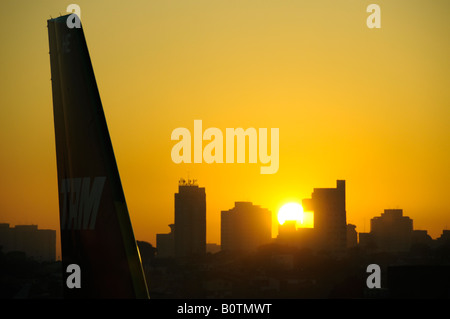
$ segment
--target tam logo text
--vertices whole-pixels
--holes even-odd
[[[64,230],[92,230],[95,228],[95,224],[106,177],[95,177],[91,183],[91,177],[86,177],[82,178],[76,178],[62,179],[60,186],[60,193],[62,197],[62,205],[61,228]]]

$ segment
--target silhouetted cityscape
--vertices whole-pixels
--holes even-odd
[[[404,215],[403,209],[386,209],[378,216],[373,217],[370,222],[370,232],[357,232],[355,225],[347,224],[346,211],[346,181],[338,180],[335,188],[314,188],[311,197],[301,200],[304,210],[314,212],[314,228],[297,228],[294,220],[278,225],[278,237],[272,238],[272,213],[267,209],[249,202],[236,202],[234,207],[221,211],[221,244],[206,243],[206,190],[194,181],[181,179],[174,197],[174,223],[169,225],[170,233],[156,235],[156,247],[147,242],[137,241],[150,295],[153,299],[192,298],[445,298],[450,297],[450,231],[444,229],[440,238],[432,239],[425,230],[414,230],[412,218]],[[40,230],[34,225],[17,225],[14,229],[7,224],[0,224],[0,262],[2,273],[10,274],[1,278],[1,298],[61,298],[62,277],[60,273],[60,263],[55,261],[56,239],[54,230]],[[368,274],[366,269],[369,264],[378,264],[381,268],[381,289],[368,289],[366,282]],[[29,273],[28,279],[16,271],[30,266],[30,262],[38,271]],[[32,289],[37,282],[40,289]]]
[[[403,215],[402,209],[386,209],[381,215],[372,218],[370,233],[357,233],[355,225],[346,223],[346,184],[344,180],[338,180],[335,188],[314,188],[310,198],[301,200],[304,210],[314,212],[314,228],[296,228],[295,221],[287,221],[279,226],[278,236],[272,239],[272,212],[250,202],[236,202],[235,207],[221,212],[221,244],[219,252],[215,244],[205,244],[206,224],[202,224],[206,216],[205,190],[192,181],[179,180],[179,193],[175,194],[175,223],[170,225],[171,233],[157,235],[157,246],[152,257],[153,265],[146,269],[150,293],[153,298],[408,298],[446,298],[450,297],[449,263],[450,259],[450,231],[444,230],[440,238],[433,240],[425,230],[414,230],[412,219]],[[382,269],[382,288],[374,290],[367,287],[367,265],[377,263]],[[181,254],[176,252],[176,240],[195,245]],[[195,242],[185,238],[187,232],[202,239]],[[201,220],[203,229],[199,229],[195,219]],[[206,247],[215,247],[215,252]],[[185,196],[184,203],[179,200]]]
[[[21,251],[38,261],[55,261],[56,257],[56,231],[47,229],[38,229],[38,225],[17,225],[13,227],[6,223],[0,223],[0,245],[4,252],[17,251]]]

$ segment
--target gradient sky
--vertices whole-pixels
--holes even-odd
[[[370,231],[370,218],[378,216],[387,208],[402,208],[414,221],[414,229],[426,229],[434,239],[450,226],[450,22],[450,2],[446,0],[407,1],[321,0],[313,1],[223,0],[109,1],[77,1],[101,96],[136,238],[156,245],[155,233],[167,233],[174,218],[174,196],[180,178],[195,178],[207,191],[207,242],[220,243],[220,211],[232,208],[235,201],[251,201],[272,211],[276,237],[276,213],[284,203],[310,197],[314,187],[335,187],[337,178],[347,180],[347,222],[357,225],[357,232]],[[40,228],[59,229],[58,199],[48,41],[46,20],[64,13],[71,2],[3,0],[0,5],[0,222],[15,224],[38,224]],[[201,119],[205,128],[278,128],[280,132],[280,168],[275,175],[260,175],[260,164],[174,164],[171,159],[171,131],[179,126],[193,130],[193,119]],[[372,2],[381,6],[381,29],[368,29],[366,8]]]

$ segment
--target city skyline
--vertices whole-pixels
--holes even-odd
[[[344,238],[344,244],[339,244],[341,231],[336,233],[330,238],[332,242],[324,244],[320,238],[335,228],[334,223],[339,223],[339,219],[325,220],[331,216],[329,212],[343,210],[345,221],[346,217],[345,207],[339,208],[340,194],[344,194],[344,202],[346,201],[345,194],[346,180],[337,180],[337,188],[313,188],[312,198],[306,198],[301,201],[309,208],[304,209],[306,213],[312,213],[314,220],[313,206],[322,201],[317,207],[319,214],[323,215],[323,210],[329,216],[322,216],[317,224],[326,225],[317,227],[306,225],[302,226],[297,224],[295,219],[286,219],[283,224],[277,222],[274,226],[278,228],[276,234],[271,231],[268,238],[264,228],[266,223],[273,224],[265,218],[270,211],[250,201],[245,202],[236,201],[232,209],[221,211],[221,221],[220,232],[222,240],[226,235],[227,241],[225,250],[253,251],[264,245],[277,242],[284,245],[296,245],[319,251],[323,249],[341,253],[355,244],[349,244],[349,240]],[[196,180],[190,180],[180,179],[178,183],[179,190],[175,195],[175,208],[173,212],[173,223],[169,224],[170,232],[157,234],[154,242],[148,241],[155,249],[162,249],[156,254],[162,258],[179,257],[190,257],[205,254],[208,250],[206,245],[216,245],[223,251],[222,241],[212,242],[202,239],[208,223],[204,210],[207,205],[206,199],[206,189],[198,185]],[[406,251],[410,249],[413,231],[418,234],[420,241],[428,236],[434,241],[441,239],[447,240],[448,230],[444,228],[438,236],[434,237],[430,236],[428,229],[413,227],[414,219],[407,215],[403,216],[403,209],[395,208],[385,208],[381,214],[371,216],[369,230],[360,231],[353,223],[345,223],[344,233],[349,236],[348,229],[349,225],[356,236],[353,240],[364,248],[370,243],[377,243],[379,251],[397,251],[398,239],[403,237],[400,244]],[[23,224],[10,228],[10,223],[0,223],[6,229],[32,229],[37,231],[38,225],[34,224]],[[383,222],[392,219],[404,219],[407,225],[394,231],[387,228],[393,226],[392,222]],[[252,219],[257,217],[260,213],[264,214],[263,221],[255,223],[253,230],[247,227],[251,227]],[[179,235],[176,243],[175,231],[176,219],[178,219],[179,229],[184,228],[183,235]],[[239,242],[245,238],[251,241],[239,248]],[[60,252],[56,249],[55,254],[56,260],[60,260]],[[385,236],[381,243],[373,236]],[[242,212],[253,212],[243,219]],[[198,225],[192,221],[206,218]],[[227,230],[224,235],[224,216],[227,220],[225,226]],[[57,230],[46,230],[56,234]],[[55,248],[61,244],[56,241]],[[137,241],[146,242],[137,237]],[[253,240],[252,234],[257,235]],[[405,243],[405,233],[407,238]]]
[[[397,2],[379,1],[383,21],[381,30],[369,30],[365,24],[366,4],[327,2],[320,4],[291,3],[281,4],[251,1],[236,7],[230,4],[203,1],[163,3],[131,2],[125,6],[117,3],[78,1],[85,30],[136,238],[156,245],[156,233],[165,233],[173,217],[173,198],[179,177],[195,176],[208,191],[207,220],[207,242],[220,243],[220,211],[234,206],[234,201],[250,201],[272,211],[272,234],[277,232],[276,212],[286,202],[298,202],[310,196],[313,187],[332,187],[337,179],[347,180],[347,223],[354,224],[358,232],[369,231],[370,218],[389,208],[402,208],[415,222],[415,227],[427,230],[436,239],[450,223],[450,202],[446,193],[450,176],[449,83],[450,28],[445,15],[450,5],[446,2]],[[0,6],[0,33],[3,43],[1,56],[0,115],[0,221],[12,224],[37,224],[44,228],[59,229],[58,197],[46,19],[65,12],[65,6],[56,1],[23,5],[14,1],[4,1]],[[202,119],[204,127],[217,127],[224,132],[227,127],[279,128],[279,169],[275,175],[261,176],[259,164],[175,164],[171,159],[171,150],[175,143],[169,137],[176,127],[186,127],[192,131],[194,119]],[[21,28],[11,28],[18,20]]]

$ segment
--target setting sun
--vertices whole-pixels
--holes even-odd
[[[278,220],[281,225],[283,225],[285,221],[296,221],[298,225],[303,223],[303,216],[304,218],[303,208],[300,204],[292,202],[293,203],[288,203],[282,206],[279,211],[278,214]]]

